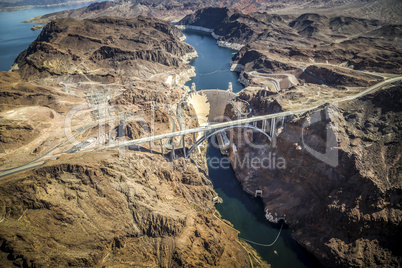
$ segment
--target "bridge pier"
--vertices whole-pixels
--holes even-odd
[[[269,120],[266,120],[266,126],[265,130],[268,134],[271,126],[271,120],[267,119]]]
[[[161,154],[163,155],[164,154],[163,145],[163,140],[162,138],[160,142],[161,150]]]
[[[185,158],[186,154],[185,139],[185,138],[184,134],[183,136],[182,134],[182,139],[183,151],[183,155]]]
[[[175,153],[174,142],[172,142],[172,149],[171,156],[172,160],[171,158],[172,162],[175,158]]]
[[[276,147],[276,138],[275,134],[276,128],[276,120],[277,119],[273,118],[271,120],[271,130],[270,135],[272,138],[272,147]]]
[[[267,120],[263,120],[262,123],[262,129],[265,133],[266,132]]]

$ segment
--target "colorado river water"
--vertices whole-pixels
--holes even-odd
[[[209,166],[209,173],[216,190],[224,202],[216,206],[223,217],[233,223],[240,232],[241,237],[264,244],[269,244],[276,238],[280,225],[274,225],[267,222],[264,217],[263,206],[261,202],[248,196],[241,188],[231,168],[225,169],[214,169]],[[190,85],[193,81],[198,89],[214,88],[227,89],[228,82],[232,82],[234,92],[240,91],[243,87],[238,81],[238,74],[229,70],[229,62],[235,51],[218,47],[215,40],[209,34],[192,31],[185,31],[186,42],[195,47],[200,56],[191,63],[195,68],[197,76],[186,84]],[[40,31],[31,31],[32,23],[19,23],[33,17],[65,9],[78,8],[87,4],[70,6],[43,7],[17,11],[0,12],[0,61],[0,72],[9,70],[15,58],[35,40]],[[276,243],[271,247],[254,246],[262,257],[274,267],[315,267],[310,259],[290,236],[289,230],[284,229]],[[209,146],[207,152],[209,160],[213,157],[222,158],[219,149]]]
[[[217,209],[225,219],[229,220],[240,233],[240,237],[263,244],[271,244],[277,236],[281,225],[269,223],[265,218],[263,205],[260,199],[256,199],[251,197],[243,191],[231,167],[223,168],[213,168],[211,164],[211,159],[215,158],[220,160],[225,157],[221,155],[220,150],[209,143],[207,153],[209,175],[216,191],[223,200],[223,203],[217,205]],[[235,51],[230,49],[218,47],[214,38],[208,33],[197,31],[187,30],[183,31],[187,38],[185,41],[196,49],[199,57],[190,63],[196,68],[196,76],[186,84],[190,86],[193,81],[196,85],[197,90],[206,89],[227,89],[228,82],[232,82],[234,92],[240,91],[243,87],[238,81],[238,74],[229,70],[229,63]],[[303,251],[301,247],[290,237],[290,230],[284,228],[279,238],[273,246],[267,247],[252,245],[264,259],[274,267],[314,267],[318,266],[315,260]],[[221,160],[220,163],[226,162]]]

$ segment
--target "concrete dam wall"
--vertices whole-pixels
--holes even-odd
[[[198,118],[200,124],[211,122],[223,122],[223,117],[226,106],[229,102],[237,97],[237,94],[230,91],[217,89],[208,89],[200,91],[191,93],[188,99],[189,103],[191,103],[196,111]]]

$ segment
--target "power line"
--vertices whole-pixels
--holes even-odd
[[[283,229],[284,222],[282,222],[282,225],[276,238],[271,244],[263,244],[259,243],[249,240],[239,237],[241,239],[247,242],[257,245],[267,247],[273,246],[275,244],[279,237],[281,233],[282,227]]]

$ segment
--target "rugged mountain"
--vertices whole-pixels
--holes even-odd
[[[402,72],[401,59],[402,54],[401,50],[394,47],[381,47],[364,42],[350,42],[346,41],[341,44],[319,45],[314,48],[292,47],[288,46],[284,47],[274,47],[270,48],[267,42],[250,43],[242,47],[238,53],[232,59],[232,68],[240,71],[249,72],[253,70],[269,73],[279,73],[290,69],[296,70],[299,75],[306,71],[305,67],[312,65],[326,65],[333,68],[337,67],[348,68],[350,72],[364,70],[372,72],[387,73],[393,73],[398,74]],[[298,77],[304,80],[304,77]],[[324,80],[326,80],[325,76],[323,75]]]
[[[212,198],[216,195],[209,180],[189,161],[166,162],[163,157],[152,154],[128,152],[125,158],[120,157],[116,150],[64,156],[55,161],[51,161],[43,167],[2,180],[0,187],[1,196],[0,257],[2,265],[33,267],[50,265],[83,267],[106,266],[150,266],[167,267],[200,266],[241,267],[250,266],[249,252],[253,251],[250,246],[237,240],[237,232],[218,219],[208,210],[214,207]],[[257,259],[264,268],[264,263]]]
[[[381,23],[377,20],[371,20],[340,16],[336,17],[329,17],[322,15],[311,13],[306,13],[298,17],[288,24],[289,26],[295,30],[300,35],[306,37],[312,37],[321,40],[325,40],[331,38],[331,37],[335,39],[342,38],[348,38],[351,36],[359,35],[366,32],[377,29]]]
[[[394,231],[400,229],[402,212],[400,202],[402,195],[400,171],[401,131],[401,86],[396,84],[360,98],[336,103],[337,99],[355,94],[387,77],[396,76],[370,73],[361,70],[398,74],[402,73],[399,25],[383,23],[378,20],[326,15],[311,13],[294,15],[271,15],[264,13],[245,14],[229,8],[206,8],[187,16],[177,24],[184,27],[207,30],[217,39],[218,45],[241,48],[232,59],[232,70],[241,71],[240,79],[247,87],[239,93],[240,104],[249,103],[254,115],[260,115],[323,105],[310,112],[285,121],[284,125],[279,124],[276,148],[264,135],[244,130],[235,130],[226,136],[233,137],[234,145],[230,150],[231,163],[245,191],[253,195],[261,189],[267,218],[286,218],[296,240],[321,260],[325,267],[371,267],[375,266],[394,267],[402,263],[402,255],[396,243],[402,238]],[[239,116],[230,104],[226,108],[226,115],[233,119]]]
[[[270,46],[275,45],[295,45],[299,46],[303,45],[309,47],[320,44],[338,43],[347,40],[362,36],[376,38],[381,38],[385,37],[394,39],[400,36],[399,29],[399,25],[388,24],[378,20],[368,19],[361,19],[353,17],[337,16],[328,16],[315,13],[306,13],[298,16],[290,15],[274,15],[260,12],[246,14],[238,10],[227,8],[205,8],[187,16],[177,23],[181,25],[199,26],[212,29],[215,34],[219,36],[218,40],[232,43],[245,44],[257,41],[268,41]]]
[[[118,134],[116,129],[119,125],[118,114],[124,112],[129,114],[138,113],[138,117],[145,118],[143,110],[150,114],[151,104],[158,105],[155,109],[167,117],[168,110],[167,105],[174,105],[180,98],[183,91],[178,85],[182,85],[195,72],[186,62],[197,55],[192,47],[181,41],[184,37],[180,31],[169,23],[160,20],[142,17],[130,19],[103,17],[89,20],[63,19],[53,21],[46,26],[38,37],[16,60],[11,73],[3,72],[0,76],[2,91],[0,141],[7,154],[1,155],[0,160],[3,168],[10,168],[33,160],[50,150],[69,135],[76,133],[75,129],[93,124],[99,119],[106,120],[106,127],[98,129],[108,137],[115,138]],[[131,123],[131,132],[141,134],[145,133],[141,125]],[[138,98],[134,104],[131,98],[127,100],[130,91],[136,93],[131,95]],[[168,119],[164,124],[163,130],[169,129],[172,123]],[[90,130],[86,134],[97,138],[96,130]],[[147,130],[160,131],[148,126]],[[59,152],[70,148],[60,147]],[[126,121],[137,120],[132,116]],[[10,153],[16,157],[10,158]]]
[[[57,152],[68,151],[72,143],[62,143],[70,135],[79,134],[76,130],[94,124],[99,120],[104,121],[105,126],[89,128],[84,134],[88,137],[99,138],[100,133],[108,140],[118,138],[119,114],[126,113],[126,120],[132,128],[127,130],[138,135],[142,135],[147,131],[161,132],[171,128],[171,119],[160,123],[159,130],[149,125],[144,131],[144,120],[150,120],[151,109],[161,116],[168,117],[169,105],[176,105],[183,93],[181,86],[194,71],[185,63],[189,57],[195,57],[196,53],[192,47],[181,41],[183,34],[169,23],[151,18],[139,17],[135,19],[101,18],[92,20],[60,19],[48,24],[29,48],[20,54],[12,72],[1,72],[0,77],[1,94],[2,100],[0,115],[1,119],[0,140],[2,147],[7,153],[0,156],[1,166],[7,168],[17,166],[35,159],[61,143],[65,145],[60,147]],[[193,116],[189,110],[189,117]]]
[[[321,1],[301,0],[287,0],[283,1],[269,0],[194,0],[177,0],[173,1],[169,0],[114,0],[91,4],[90,6],[74,10],[63,11],[42,16],[34,19],[35,22],[42,23],[46,23],[53,19],[58,18],[72,17],[81,19],[102,16],[134,17],[140,15],[150,16],[172,21],[178,21],[186,15],[190,14],[201,8],[210,7],[226,7],[238,9],[245,13],[266,12],[273,14],[295,14],[299,15],[301,10],[305,12],[326,14],[332,16],[341,14],[361,18],[374,18],[392,23],[401,23],[400,14],[402,10],[402,4],[397,0],[369,0],[365,1],[349,0],[345,1],[337,0],[325,0]]]
[[[277,145],[274,149],[266,137],[257,133],[241,132],[234,133],[237,152],[231,151],[230,157],[237,176],[246,191],[254,194],[255,190],[261,190],[266,212],[280,216],[286,215],[286,220],[293,232],[293,237],[301,244],[321,260],[325,267],[396,267],[402,263],[402,253],[398,245],[402,235],[397,230],[401,229],[402,219],[401,146],[402,109],[400,84],[357,99],[336,104],[327,104],[315,110],[286,121],[277,138]],[[245,92],[241,95],[243,100],[248,100],[256,114],[262,114],[279,112],[282,108],[272,97],[257,93],[253,94]],[[265,163],[253,168],[242,168],[245,159],[265,159]],[[246,138],[238,139],[235,135],[248,135],[253,144],[243,142]]]
[[[195,111],[181,102],[183,81],[192,73],[185,61],[195,55],[193,49],[179,40],[183,37],[176,28],[165,22],[150,18],[121,19],[99,16],[112,14],[130,17],[145,13],[166,18],[176,18],[201,3],[172,2],[168,8],[166,2],[116,1],[94,4],[87,8],[56,15],[96,19],[59,19],[46,26],[36,41],[17,58],[13,73],[0,73],[1,96],[7,100],[1,111],[0,140],[7,150],[0,160],[3,167],[13,167],[47,154],[42,167],[0,179],[0,252],[1,263],[23,266],[62,265],[85,266],[216,266],[231,267],[257,265],[265,266],[251,248],[237,239],[237,233],[213,214],[212,198],[216,195],[206,177],[205,163],[170,159],[172,155],[164,154],[158,143],[128,150],[77,151],[135,138],[151,133],[159,134],[182,121],[189,123]],[[243,143],[236,144],[237,154],[230,153],[237,176],[247,191],[263,190],[263,200],[269,213],[285,214],[296,239],[327,266],[397,266],[402,262],[398,245],[401,214],[400,155],[400,87],[393,87],[356,100],[341,103],[338,110],[331,105],[318,108],[319,114],[330,113],[319,123],[310,125],[312,112],[290,120],[280,130],[276,149],[261,135],[239,132],[263,146],[256,150]],[[186,19],[194,26],[212,27],[221,46],[236,44],[244,47],[233,57],[232,68],[240,71],[244,83],[254,84],[240,94],[240,98],[249,102],[255,115],[289,109],[284,104],[306,106],[319,95],[323,102],[349,93],[377,82],[382,77],[358,71],[364,70],[400,73],[399,25],[371,19],[361,19],[329,14],[273,15],[262,13],[243,14],[233,9],[203,9]],[[286,169],[246,169],[236,166],[236,157],[253,156],[262,159],[271,153],[286,160]],[[330,148],[339,152],[339,164],[335,166],[314,157],[309,149],[325,153],[328,128],[339,135],[341,141]],[[274,3],[282,10],[309,6],[310,1]],[[272,2],[265,1],[260,5],[240,6],[248,12]],[[275,93],[273,79],[281,80],[280,87],[287,90]],[[334,1],[315,1],[315,5],[334,6]],[[70,144],[66,138],[74,136],[76,144]],[[348,5],[362,6],[354,1],[347,1]],[[377,4],[375,0],[362,5]],[[233,5],[241,1],[228,1]]]
[[[70,80],[72,76],[88,76],[95,80],[102,80],[117,81],[123,72],[126,77],[134,76],[142,78],[164,72],[169,73],[177,69],[184,72],[191,68],[184,62],[197,54],[192,47],[181,41],[184,37],[180,31],[170,24],[160,20],[141,17],[130,19],[102,17],[88,20],[62,19],[53,21],[46,26],[36,40],[23,52],[16,59],[13,69],[18,71],[23,79],[43,78],[50,76],[68,76]]]
[[[59,122],[74,106],[84,103],[86,101],[76,96],[70,96],[61,90],[50,87],[24,82],[17,73],[5,72],[0,72],[0,98],[2,102],[0,106],[0,140],[2,147],[2,154],[0,157],[0,161],[3,168],[9,167],[9,161],[17,161],[12,164],[22,164],[32,157],[26,152],[18,152],[19,149],[30,144],[36,144],[32,150],[39,153],[49,134],[61,125]],[[4,151],[15,156],[15,158],[9,158],[8,155],[4,155]],[[44,139],[40,141],[40,136]]]
[[[256,13],[244,14],[237,10],[226,8],[205,8],[187,16],[177,23],[182,28],[207,28],[217,40],[218,45],[240,50],[232,59],[232,70],[241,71],[241,82],[247,85],[254,83],[249,72],[257,72],[261,74],[272,74],[272,78],[278,78],[275,74],[291,76],[294,81],[290,83],[281,78],[281,86],[288,88],[301,82],[332,85],[336,84],[353,87],[360,86],[366,86],[381,78],[373,76],[369,77],[364,73],[356,71],[364,70],[372,72],[389,73],[402,73],[402,48],[398,41],[401,37],[399,25],[386,24],[377,20],[363,19],[341,16],[332,17],[318,14],[308,13],[297,16],[287,15],[273,15],[265,13]]]
[[[218,38],[218,42],[222,43],[225,42],[233,44],[244,44],[262,39],[266,36],[272,40],[279,34],[287,37],[281,39],[293,41],[292,37],[297,37],[297,36],[292,29],[286,29],[287,23],[285,21],[292,17],[272,15],[265,13],[258,13],[244,14],[238,10],[227,8],[204,8],[206,9],[201,9],[192,14],[187,16],[178,22],[177,25],[197,26],[211,29]]]
[[[2,0],[0,4],[0,10],[8,11],[13,10],[15,10],[23,8],[29,8],[35,6],[50,6],[65,5],[81,3],[92,2],[92,0]]]
[[[137,147],[92,150],[107,145],[115,145],[124,140],[139,138],[145,135],[166,133],[181,122],[196,127],[194,108],[182,103],[184,81],[193,70],[185,62],[188,57],[195,56],[193,48],[179,40],[184,36],[173,26],[160,20],[142,17],[131,19],[103,17],[89,20],[62,19],[51,22],[27,50],[19,55],[14,72],[0,72],[1,103],[0,118],[1,165],[3,169],[17,167],[31,161],[39,164],[36,168],[3,177],[5,170],[0,170],[0,262],[2,266],[35,267],[47,266],[58,267],[72,266],[79,267],[110,266],[189,267],[268,267],[251,246],[237,238],[238,232],[220,218],[214,207],[213,198],[217,196],[207,176],[205,161],[174,159],[173,155],[161,149],[161,141]]]

